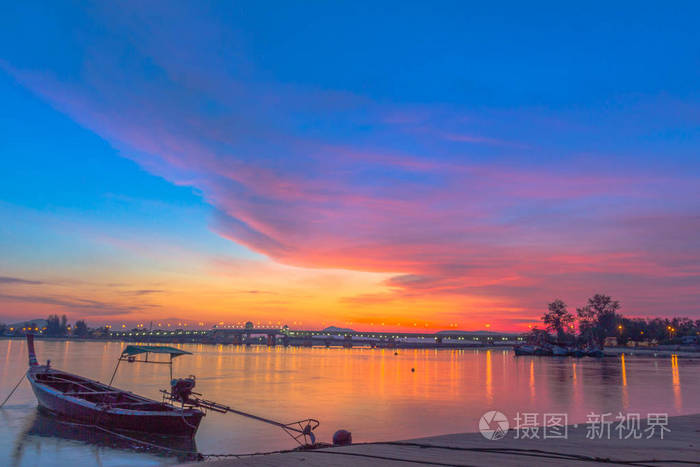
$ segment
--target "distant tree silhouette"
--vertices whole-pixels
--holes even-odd
[[[75,328],[74,332],[76,336],[80,337],[84,337],[88,335],[88,328],[86,322],[83,320],[78,320],[75,324]]]
[[[619,340],[621,344],[625,344],[630,341],[643,341],[649,339],[648,326],[647,320],[640,318],[628,318],[622,317],[620,323],[622,327]]]
[[[569,335],[568,331],[574,321],[574,316],[568,311],[565,303],[560,299],[555,299],[554,301],[548,304],[548,311],[542,316],[542,320],[545,325],[547,330],[556,334],[559,341],[564,341]]]
[[[577,312],[579,323],[580,339],[585,343],[589,345],[594,344],[602,347],[606,337],[615,336],[619,335],[618,328],[621,322],[622,317],[617,312],[620,308],[620,303],[609,296],[602,294],[596,294],[588,299],[588,303],[583,307],[577,308]]]
[[[596,294],[588,300],[588,306],[594,311],[596,320],[595,335],[598,344],[601,348],[606,337],[615,336],[618,334],[618,327],[622,318],[617,312],[621,307],[619,301],[613,299],[609,296],[602,294]]]
[[[529,332],[526,337],[528,343],[533,344],[542,345],[548,343],[550,337],[549,333],[545,330],[534,327]]]
[[[55,315],[50,315],[47,319],[47,324],[46,335],[49,336],[56,337],[65,336],[67,333],[67,319],[65,314],[60,319],[59,316],[54,314]]]
[[[630,319],[622,317],[619,324],[622,328],[620,332],[622,343],[633,341],[677,342],[685,337],[700,337],[700,320],[692,320],[688,318],[658,318],[646,319],[638,318]]]
[[[594,340],[595,314],[590,306],[587,305],[577,309],[578,324],[579,332],[579,338],[580,342],[587,345],[591,345]]]
[[[58,315],[49,315],[47,319],[47,323],[46,336],[58,336],[60,329],[60,321]]]

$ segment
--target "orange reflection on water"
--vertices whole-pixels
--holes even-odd
[[[572,388],[573,400],[576,406],[583,406],[583,398],[582,383],[578,375],[578,369],[577,362],[573,360],[572,365],[572,378],[571,376]]]
[[[530,360],[530,375],[529,384],[531,401],[534,401],[536,393],[535,389],[535,385],[534,364],[534,360]]]
[[[486,355],[486,398],[489,405],[493,403],[493,387],[492,364],[492,354],[491,350],[487,350]]]
[[[621,368],[622,390],[622,404],[624,409],[627,410],[629,407],[629,397],[627,385],[627,380],[625,359],[625,355],[621,354]]]
[[[672,379],[673,390],[674,398],[674,402],[677,410],[680,410],[682,406],[681,390],[679,372],[678,357],[675,353],[671,357]]]

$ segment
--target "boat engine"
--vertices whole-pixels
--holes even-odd
[[[191,395],[195,386],[195,375],[191,375],[187,378],[183,378],[175,379],[171,380],[171,398],[180,402],[184,403],[188,402]]]

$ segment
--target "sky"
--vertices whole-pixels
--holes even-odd
[[[366,329],[414,329],[525,330],[538,320],[551,300],[561,297],[572,311],[597,292],[620,299],[624,315],[700,317],[700,36],[698,3],[426,2],[7,2],[0,17],[0,321],[10,322],[61,314],[96,325],[172,320],[236,323],[248,320],[310,329],[332,325]]]

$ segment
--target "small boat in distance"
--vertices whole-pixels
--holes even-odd
[[[537,350],[538,352],[539,347],[534,345],[518,345],[514,347],[515,356],[519,356],[536,355]]]
[[[26,374],[41,409],[70,420],[111,430],[122,430],[172,436],[194,437],[204,414],[201,410],[190,407],[178,407],[168,402],[152,400],[112,386],[77,375],[52,368],[48,360],[46,365],[38,365],[34,347],[34,335],[26,334],[29,356],[29,368]],[[146,353],[146,362],[153,363],[147,360],[148,353],[156,353],[169,354],[172,373],[172,358],[190,353],[176,348],[163,346],[135,346],[131,345],[126,347],[119,360],[137,361],[135,355]]]
[[[604,353],[601,349],[594,347],[590,347],[592,348],[586,349],[585,354],[590,357],[596,358],[600,358],[604,357]]]

